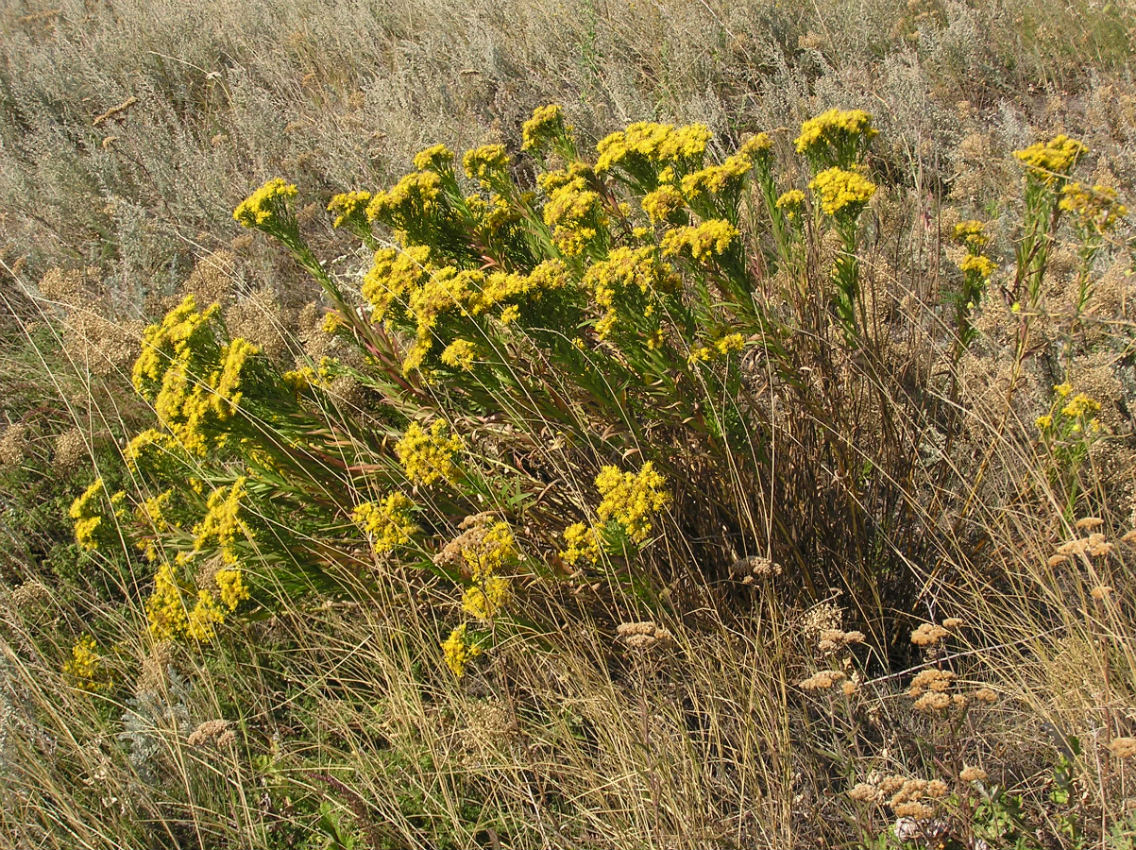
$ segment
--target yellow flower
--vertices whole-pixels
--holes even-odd
[[[850,167],[862,148],[877,132],[871,125],[871,115],[861,110],[840,110],[834,108],[804,122],[800,134],[795,141],[796,151],[807,156],[813,162]]]
[[[983,255],[969,254],[959,262],[959,268],[965,273],[974,272],[984,279],[988,279],[993,273],[996,267],[994,263],[987,257]]]
[[[599,560],[601,549],[601,537],[598,530],[583,523],[574,523],[564,530],[563,536],[566,546],[559,554],[568,565],[574,566],[581,560],[594,564]]]
[[[739,231],[727,221],[719,219],[711,219],[694,226],[683,227],[667,231],[664,235],[661,244],[663,254],[669,256],[687,253],[695,260],[703,262],[708,261],[714,255],[720,255],[726,252],[733,240],[739,235]]]
[[[619,166],[635,168],[644,163],[663,164],[680,160],[697,161],[703,156],[711,136],[709,129],[699,124],[685,126],[676,130],[672,125],[642,122],[629,125],[625,130],[611,134],[597,144],[598,159],[596,165],[596,173],[603,173]],[[664,183],[661,173],[658,179]]]
[[[433,268],[430,262],[430,249],[425,246],[413,246],[401,252],[391,248],[378,250],[374,255],[371,268],[364,277],[361,292],[373,308],[371,316],[373,322],[385,321],[393,306],[405,309],[411,295],[421,289],[429,278]]]
[[[390,553],[395,547],[410,543],[413,535],[419,531],[419,527],[412,520],[410,514],[413,504],[409,498],[398,492],[389,495],[379,504],[368,502],[360,505],[353,511],[353,518],[370,537],[374,551],[378,554]]]
[[[1066,383],[1059,384],[1054,386],[1054,392],[1059,396],[1063,398],[1068,396],[1072,391],[1072,385],[1066,382]]]
[[[803,191],[796,189],[785,191],[775,200],[775,207],[783,211],[786,217],[793,220],[799,213],[804,205],[805,199],[805,195]]]
[[[180,587],[170,564],[162,564],[155,576],[155,584],[153,592],[146,602],[146,608],[150,633],[156,641],[171,641],[185,631],[187,620],[187,613]]]
[[[395,227],[432,215],[436,209],[441,195],[441,177],[434,171],[417,171],[406,175],[391,189],[374,195],[367,207],[366,213],[369,220],[383,222]]]
[[[507,175],[509,160],[505,147],[499,144],[489,144],[467,151],[463,158],[463,167],[468,177],[475,179],[484,184],[491,182],[492,178]]]
[[[1089,415],[1100,411],[1101,407],[1099,402],[1082,393],[1078,393],[1066,404],[1061,409],[1061,413],[1065,416],[1072,418],[1077,418]]]
[[[525,122],[522,127],[523,143],[522,150],[539,150],[547,143],[567,134],[572,129],[564,124],[562,109],[559,105],[552,104],[538,107],[534,111],[531,118]]]
[[[91,692],[98,692],[106,689],[109,683],[102,681],[102,660],[96,649],[95,639],[90,635],[85,635],[73,645],[71,657],[63,666],[63,672],[70,677],[75,680],[76,686],[83,690]]]
[[[471,643],[467,631],[467,627],[465,623],[453,630],[442,645],[444,661],[456,678],[461,678],[464,674],[467,664],[482,653],[481,646]]]
[[[1080,142],[1061,133],[1047,143],[1038,142],[1022,150],[1015,151],[1014,156],[1025,165],[1027,176],[1039,180],[1049,187],[1066,176],[1081,157],[1088,152],[1088,148]]]
[[[218,605],[216,599],[210,591],[202,589],[198,591],[197,601],[193,609],[188,613],[185,626],[185,635],[191,639],[203,643],[211,641],[215,636],[215,627],[224,621],[224,613]]]
[[[440,359],[446,365],[466,371],[472,370],[477,354],[476,346],[470,340],[458,339],[451,343],[442,351]],[[505,313],[518,310],[514,304],[503,313],[501,319],[503,323],[508,323],[505,318]]]
[[[876,192],[876,185],[858,173],[834,167],[818,173],[808,186],[819,197],[824,213],[835,216],[843,214],[855,216]]]
[[[237,564],[236,544],[254,535],[243,518],[242,503],[248,495],[246,485],[247,477],[241,476],[229,487],[219,487],[208,496],[206,516],[192,529],[195,536],[192,553],[197,553],[208,547],[215,547],[220,550],[224,561],[229,564]]]
[[[667,221],[677,212],[684,208],[685,202],[681,194],[671,186],[664,186],[653,192],[644,195],[641,202],[642,207],[652,221],[657,222]]]
[[[441,478],[452,483],[456,480],[457,470],[452,458],[463,449],[462,441],[456,435],[450,436],[448,424],[439,418],[430,425],[429,431],[422,428],[417,422],[411,423],[402,439],[396,445],[395,450],[409,480],[416,484],[428,485]]]
[[[647,461],[638,473],[624,473],[614,466],[604,466],[594,480],[603,498],[597,509],[597,515],[603,520],[613,520],[622,526],[633,543],[640,544],[646,540],[652,528],[650,515],[661,510],[668,504],[670,496],[663,490],[665,483],[663,476],[654,470],[652,461]]]
[[[282,178],[275,178],[268,181],[245,200],[235,210],[233,216],[243,227],[270,228],[288,217],[287,201],[297,195],[297,187],[293,184],[287,184]]]
[[[332,228],[338,228],[349,223],[365,224],[367,219],[366,210],[372,198],[371,193],[366,191],[352,191],[334,195],[327,207],[328,212],[335,214]]]
[[[1052,425],[1052,416],[1047,414],[1038,417],[1035,421],[1035,424],[1038,429],[1043,431],[1049,429]]]
[[[603,224],[602,203],[600,195],[591,189],[585,175],[573,177],[549,192],[549,199],[543,210],[543,219],[546,225],[553,229],[553,237],[558,247],[565,255],[572,256],[581,253],[587,242],[596,238],[598,234],[597,225]]]
[[[1074,182],[1066,185],[1063,189],[1059,207],[1075,216],[1080,227],[1094,230],[1102,234],[1111,231],[1120,219],[1127,215],[1127,207],[1117,202],[1117,192],[1113,188],[1098,184],[1090,188],[1083,186],[1079,183]]]
[[[463,611],[481,620],[492,620],[496,615],[507,603],[511,595],[509,579],[495,575],[488,575],[465,590],[463,595],[462,604]]]
[[[434,171],[439,173],[450,170],[455,154],[443,144],[438,144],[420,151],[413,159],[413,166],[420,171]]]
[[[214,581],[218,589],[218,594],[222,603],[231,611],[235,610],[243,600],[250,598],[248,587],[244,583],[242,570],[234,568],[220,568],[214,575]]]
[[[960,222],[955,225],[953,232],[953,241],[958,244],[965,245],[972,253],[978,253],[990,242],[985,230],[985,224],[978,220],[971,219]]]

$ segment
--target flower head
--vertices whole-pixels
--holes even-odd
[[[408,478],[412,483],[428,485],[440,478],[450,482],[455,480],[458,471],[452,459],[464,447],[460,438],[449,433],[449,427],[444,420],[438,419],[431,424],[428,431],[416,422],[411,423],[403,437],[396,445],[395,450]]]

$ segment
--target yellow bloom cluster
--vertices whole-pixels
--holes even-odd
[[[847,166],[851,164],[851,154],[858,146],[874,137],[878,133],[871,125],[871,115],[861,110],[842,110],[834,108],[802,123],[800,135],[795,140],[796,151],[816,161],[829,161]]]
[[[646,163],[661,164],[680,161],[697,162],[703,155],[712,136],[708,128],[701,124],[688,125],[677,129],[668,124],[642,122],[629,125],[625,130],[612,133],[597,144],[597,173],[604,173],[618,166],[635,167]]]
[[[353,511],[353,518],[370,538],[373,549],[377,554],[387,554],[396,547],[410,543],[413,535],[419,531],[419,527],[413,522],[410,514],[413,504],[409,498],[398,492],[389,495],[379,503],[367,502],[360,505]]]
[[[568,565],[574,566],[581,560],[594,564],[599,561],[602,545],[602,537],[599,530],[584,523],[577,522],[571,525],[562,532],[566,546],[559,554]]]
[[[803,208],[806,197],[803,191],[796,189],[785,191],[775,200],[775,207],[783,211],[786,217],[791,220],[795,218]]]
[[[373,308],[372,320],[377,323],[385,320],[391,307],[396,304],[405,308],[411,293],[420,288],[430,273],[430,249],[425,246],[413,246],[401,251],[391,248],[379,250],[374,256],[372,266],[365,276],[360,291]]]
[[[558,185],[547,180],[545,185],[549,195],[549,199],[543,210],[543,219],[546,225],[553,229],[553,237],[558,248],[566,255],[573,256],[582,252],[585,246],[597,236],[597,227],[603,220],[601,196],[589,187],[589,181],[583,174],[579,174]]]
[[[179,306],[170,311],[160,324],[149,326],[143,334],[143,350],[133,368],[133,384],[141,396],[153,403],[160,422],[168,428],[187,451],[202,457],[214,446],[223,444],[226,438],[224,424],[236,411],[242,399],[241,382],[242,373],[249,358],[259,353],[258,347],[239,337],[218,348],[212,321],[219,308],[217,303],[198,313],[194,297],[189,294]]]
[[[471,341],[459,338],[451,343],[442,351],[440,358],[443,364],[464,371],[472,371],[478,353],[475,345]]]
[[[63,672],[74,680],[76,685],[81,689],[92,693],[105,690],[108,686],[102,675],[102,660],[96,649],[96,643],[94,637],[90,635],[85,635],[73,645],[71,657],[63,666]]]
[[[652,528],[650,515],[664,508],[669,503],[669,495],[664,491],[665,478],[655,470],[651,461],[647,461],[638,473],[624,473],[614,466],[604,466],[594,481],[602,497],[596,513],[604,521],[613,520],[621,525],[632,542],[640,544],[646,540]]]
[[[511,596],[511,589],[509,579],[496,575],[488,575],[483,577],[464,591],[462,599],[462,611],[481,620],[492,620],[497,614],[508,602]]]
[[[537,107],[534,111],[531,118],[522,125],[522,133],[523,137],[522,150],[528,151],[541,149],[548,143],[570,132],[571,128],[565,125],[561,106],[554,104]]]
[[[253,533],[243,518],[242,502],[247,498],[247,478],[241,476],[229,487],[220,487],[213,490],[207,501],[207,511],[201,522],[194,527],[194,542],[192,555],[209,547],[219,550],[225,563],[236,564],[238,560],[236,544],[252,537]]]
[[[1096,413],[1100,411],[1101,407],[1100,403],[1086,394],[1078,393],[1061,408],[1061,413],[1065,416],[1071,418],[1078,418],[1088,416]]]
[[[661,245],[664,255],[673,256],[683,254],[687,254],[697,261],[706,262],[714,255],[720,255],[726,252],[732,242],[739,235],[739,231],[727,221],[720,219],[709,219],[697,225],[668,230],[663,236]]]
[[[239,606],[240,602],[250,598],[250,591],[244,582],[242,570],[233,568],[220,568],[214,575],[214,581],[218,589],[218,594],[222,603],[232,612]]]
[[[590,266],[585,275],[584,284],[593,292],[596,303],[606,312],[596,324],[597,337],[605,340],[617,321],[617,301],[620,296],[635,290],[641,297],[654,293],[677,293],[681,280],[670,265],[659,260],[654,246],[646,246],[636,249],[621,246],[612,250],[606,259]]]
[[[68,514],[74,523],[76,541],[81,548],[90,551],[98,549],[100,544],[113,540],[114,529],[108,527],[103,510],[103,501],[107,496],[104,480],[100,476],[71,504]],[[125,493],[120,491],[108,496],[112,514],[119,519],[124,518]]]
[[[509,158],[504,146],[499,144],[489,144],[467,151],[463,156],[463,167],[468,177],[476,179],[484,185],[489,185],[495,177],[507,176]]]
[[[1025,166],[1027,176],[1035,178],[1047,186],[1052,186],[1060,179],[1067,175],[1080,158],[1088,152],[1088,148],[1080,142],[1070,138],[1064,134],[1060,134],[1047,143],[1038,142],[1022,150],[1014,151],[1013,155]]]
[[[443,650],[443,659],[456,678],[461,678],[464,674],[467,664],[472,660],[482,654],[481,646],[471,642],[467,632],[467,625],[463,624],[453,630],[441,646]]]
[[[708,346],[698,346],[692,349],[687,358],[688,365],[693,366],[700,362],[708,362],[719,357],[725,357],[730,351],[742,351],[745,346],[745,337],[740,333],[731,333],[721,337]]]
[[[452,165],[455,155],[445,144],[438,144],[423,150],[416,154],[413,160],[414,167],[420,171],[433,171],[441,173],[451,170]]]
[[[366,191],[352,191],[334,195],[327,207],[327,211],[334,214],[333,228],[338,228],[350,222],[365,223],[367,219],[367,208],[372,198],[371,193]]]
[[[234,219],[244,227],[271,228],[288,218],[287,201],[297,195],[297,187],[293,184],[287,184],[282,178],[275,178],[268,181],[240,204],[236,208],[233,215]]]
[[[124,450],[124,457],[128,469],[135,473],[138,469],[150,470],[161,467],[177,450],[178,446],[175,440],[169,435],[156,429],[150,428],[141,432],[131,439]]]
[[[411,423],[401,440],[396,445],[395,450],[409,480],[416,484],[429,485],[440,478],[452,483],[456,479],[457,469],[452,458],[464,448],[461,439],[455,435],[449,435],[449,427],[444,420],[438,419],[431,424],[428,430],[422,428],[417,422]]]
[[[809,184],[809,188],[818,195],[824,212],[834,216],[845,214],[855,216],[875,193],[877,186],[857,172],[849,171],[836,167],[832,167],[818,173]]]
[[[1098,184],[1090,188],[1076,182],[1065,185],[1059,207],[1077,217],[1080,226],[1103,234],[1112,230],[1120,219],[1127,215],[1127,208],[1117,201],[1117,193],[1114,188]]]
[[[713,195],[730,196],[738,190],[755,163],[755,157],[767,153],[773,144],[768,136],[762,133],[748,139],[738,151],[720,164],[707,167],[683,177],[681,183],[682,191],[689,199],[694,200]]]
[[[954,226],[952,238],[955,243],[964,246],[974,253],[980,253],[990,241],[985,229],[985,224],[981,221],[972,219],[959,222]]]
[[[441,191],[442,178],[435,171],[417,171],[406,175],[393,187],[386,191],[380,191],[373,196],[366,209],[367,217],[372,221],[380,221],[392,226],[401,226],[407,223],[430,217],[436,209]]]
[[[975,273],[983,279],[989,279],[995,270],[996,266],[991,259],[984,255],[974,254],[967,254],[958,264],[961,271],[965,273]]]
[[[681,193],[671,186],[663,186],[658,189],[644,195],[641,201],[642,207],[652,222],[662,222],[670,220],[673,215],[683,209],[685,205],[685,201]]]
[[[188,607],[183,589],[169,564],[162,564],[155,576],[155,587],[146,604],[149,629],[153,638],[158,641],[170,641],[183,636],[202,643],[212,640],[215,635],[215,627],[225,621],[226,611],[234,611],[242,601],[249,598],[249,592],[238,569],[220,569],[213,577],[221,598],[219,603],[212,591],[202,588],[197,591],[192,610]]]

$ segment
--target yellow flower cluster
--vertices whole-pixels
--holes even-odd
[[[604,310],[604,314],[596,325],[597,336],[601,339],[606,339],[617,321],[617,302],[620,296],[635,291],[642,297],[654,293],[677,293],[681,280],[670,265],[659,260],[654,245],[635,249],[622,246],[612,250],[606,259],[590,266],[585,275],[584,284],[593,292],[596,304]],[[652,305],[647,305],[647,310],[653,309]]]
[[[1061,413],[1065,416],[1071,418],[1079,418],[1091,415],[1100,411],[1101,407],[1100,403],[1086,394],[1078,393],[1061,408]]]
[[[824,212],[832,216],[843,215],[855,216],[875,193],[877,186],[857,172],[849,171],[836,167],[832,167],[818,173],[809,184],[809,188],[818,195]]]
[[[974,273],[983,279],[989,279],[995,270],[996,266],[991,259],[984,255],[976,254],[967,254],[958,264],[961,271],[965,273]]]
[[[109,528],[103,510],[103,500],[107,495],[103,480],[100,476],[70,505],[69,514],[74,523],[76,541],[81,548],[91,552],[98,549],[100,544],[111,541],[115,532],[114,528]],[[120,491],[108,496],[112,514],[117,518],[124,518],[125,493]]]
[[[413,504],[409,498],[398,492],[389,495],[378,504],[368,502],[360,505],[353,511],[353,518],[370,538],[373,549],[377,554],[387,554],[396,547],[410,543],[413,535],[419,531],[419,527],[413,522],[410,514]]]
[[[783,211],[786,217],[791,220],[795,218],[803,208],[806,197],[803,191],[796,189],[785,191],[775,200],[775,207]]]
[[[162,467],[174,454],[178,447],[177,442],[169,435],[156,429],[151,428],[143,431],[130,440],[123,453],[128,469],[133,472],[143,469],[147,471]]]
[[[572,129],[564,124],[562,108],[555,104],[537,107],[534,111],[531,118],[522,124],[522,132],[523,138],[522,151],[540,150],[548,143],[568,134]]]
[[[673,215],[683,209],[685,205],[685,201],[681,193],[671,186],[663,186],[658,189],[644,195],[641,201],[642,207],[652,222],[662,222],[670,220]]]
[[[817,162],[828,162],[847,166],[851,165],[856,149],[878,133],[871,125],[871,115],[861,110],[842,110],[834,108],[802,123],[800,135],[795,140],[796,151]]]
[[[577,522],[571,525],[562,532],[566,546],[559,554],[568,565],[574,566],[582,560],[593,564],[599,561],[602,547],[602,536],[599,530],[584,523]]]
[[[687,358],[688,365],[693,366],[700,362],[708,362],[719,357],[725,357],[730,351],[742,351],[745,346],[745,337],[740,333],[731,333],[721,337],[708,346],[698,346],[692,349]]]
[[[738,237],[739,231],[727,221],[720,219],[709,219],[697,225],[668,230],[663,236],[661,246],[664,255],[671,256],[687,254],[697,261],[704,262],[710,260],[713,255],[720,255],[726,252],[733,240]]]
[[[745,178],[753,166],[752,160],[743,154],[737,153],[728,158],[719,165],[713,165],[694,172],[682,178],[681,185],[683,194],[693,200],[713,195],[730,195],[739,190]]]
[[[96,643],[94,637],[90,635],[85,635],[73,645],[71,657],[63,666],[63,672],[74,680],[77,687],[83,690],[94,693],[105,690],[109,683],[103,680],[102,671],[102,660],[96,649]]]
[[[470,661],[482,654],[481,647],[471,641],[470,637],[467,633],[467,625],[463,624],[453,630],[441,646],[443,651],[443,659],[456,678],[461,678],[464,674],[466,667]]]
[[[1038,180],[1047,186],[1052,186],[1060,179],[1064,178],[1083,155],[1089,151],[1084,144],[1061,133],[1047,143],[1038,142],[1022,150],[1014,151],[1013,155],[1025,166],[1027,176]]]
[[[973,253],[980,253],[990,241],[985,229],[985,224],[981,221],[972,219],[959,222],[954,226],[952,238],[955,243],[964,246]]]
[[[420,171],[434,171],[440,173],[450,171],[455,157],[453,151],[443,144],[438,144],[423,150],[416,154],[413,160],[414,167]]]
[[[430,217],[436,209],[441,191],[442,180],[438,173],[431,171],[417,171],[406,175],[392,188],[375,194],[368,205],[366,212],[369,220],[383,222],[392,226],[402,226],[407,223]]]
[[[1080,226],[1102,234],[1111,231],[1121,219],[1127,215],[1127,208],[1117,201],[1117,191],[1113,188],[1098,184],[1090,188],[1076,182],[1066,184],[1063,190],[1059,208],[1076,216]]]
[[[466,175],[472,179],[476,179],[484,185],[490,184],[494,178],[506,176],[509,163],[509,158],[504,146],[499,144],[488,144],[468,151],[464,154],[463,165]]]
[[[293,184],[287,184],[282,178],[275,178],[268,181],[240,204],[236,208],[233,215],[234,219],[244,227],[270,229],[288,219],[287,201],[297,195],[297,187]]]
[[[625,130],[612,133],[597,144],[597,173],[604,173],[618,166],[634,168],[646,163],[661,164],[680,161],[697,162],[703,155],[712,136],[708,128],[701,124],[688,125],[677,129],[668,124],[642,122],[629,125]]]
[[[158,641],[171,641],[182,636],[203,643],[212,640],[216,632],[215,627],[225,621],[226,612],[234,611],[242,601],[249,598],[249,592],[238,569],[219,569],[214,577],[220,598],[220,603],[212,591],[202,588],[197,591],[192,610],[188,607],[182,587],[169,564],[162,564],[155,576],[155,587],[146,604],[149,629],[153,638]]]
[[[398,305],[404,309],[409,300],[410,294],[420,288],[430,273],[430,249],[425,246],[414,246],[401,251],[391,248],[379,250],[374,255],[372,266],[365,276],[360,291],[373,308],[372,319],[375,323],[385,321],[392,305]]]
[[[219,308],[217,303],[198,313],[194,297],[189,294],[179,306],[170,311],[160,324],[147,327],[143,337],[143,350],[133,368],[133,384],[141,396],[153,403],[160,422],[168,428],[186,450],[199,456],[205,456],[212,447],[223,444],[226,439],[224,423],[236,412],[242,399],[241,379],[247,360],[259,353],[259,349],[247,340],[236,338],[221,348],[217,346],[212,321]]]
[[[466,589],[462,598],[462,610],[466,613],[479,619],[488,621],[493,619],[496,615],[507,603],[511,596],[510,582],[507,578],[496,575],[487,575]]]
[[[207,499],[207,511],[201,522],[193,528],[194,542],[191,555],[212,547],[218,549],[227,564],[237,564],[236,544],[252,537],[253,533],[243,518],[242,502],[247,498],[247,478],[241,476],[229,487],[217,487]]]
[[[467,372],[472,370],[478,354],[477,348],[471,341],[459,338],[450,343],[441,353],[440,358],[443,364]],[[513,313],[508,315],[512,317]]]
[[[429,485],[440,478],[452,483],[456,479],[457,469],[453,461],[455,455],[463,449],[463,443],[457,435],[449,435],[449,428],[444,420],[438,419],[431,424],[428,430],[422,428],[417,422],[411,423],[401,440],[396,445],[395,450],[409,481],[416,484]]]
[[[624,473],[614,466],[604,466],[594,481],[602,497],[596,513],[604,521],[613,520],[623,527],[629,539],[636,544],[641,544],[647,539],[652,527],[650,515],[663,509],[669,503],[669,495],[664,491],[665,480],[661,474],[656,472],[651,461],[646,461],[638,473]]]
[[[214,581],[218,589],[218,594],[222,603],[231,611],[235,610],[243,600],[250,598],[250,592],[244,581],[242,570],[232,568],[220,568],[214,575]]]
[[[603,220],[601,196],[591,189],[587,177],[583,174],[578,174],[559,184],[553,181],[545,181],[544,188],[549,194],[549,199],[543,210],[543,219],[546,225],[553,229],[553,238],[558,248],[567,256],[574,256],[582,252],[585,246],[597,237],[597,227]]]
[[[364,224],[367,220],[367,209],[373,195],[366,191],[353,191],[335,195],[328,204],[327,211],[335,215],[332,228],[338,228],[349,223]]]

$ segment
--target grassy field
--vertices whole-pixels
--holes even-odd
[[[0,845],[28,847],[613,847],[1130,848],[1136,845],[1136,244],[1127,207],[1136,200],[1136,13],[1125,3],[714,0],[205,2],[10,2],[0,18]]]

